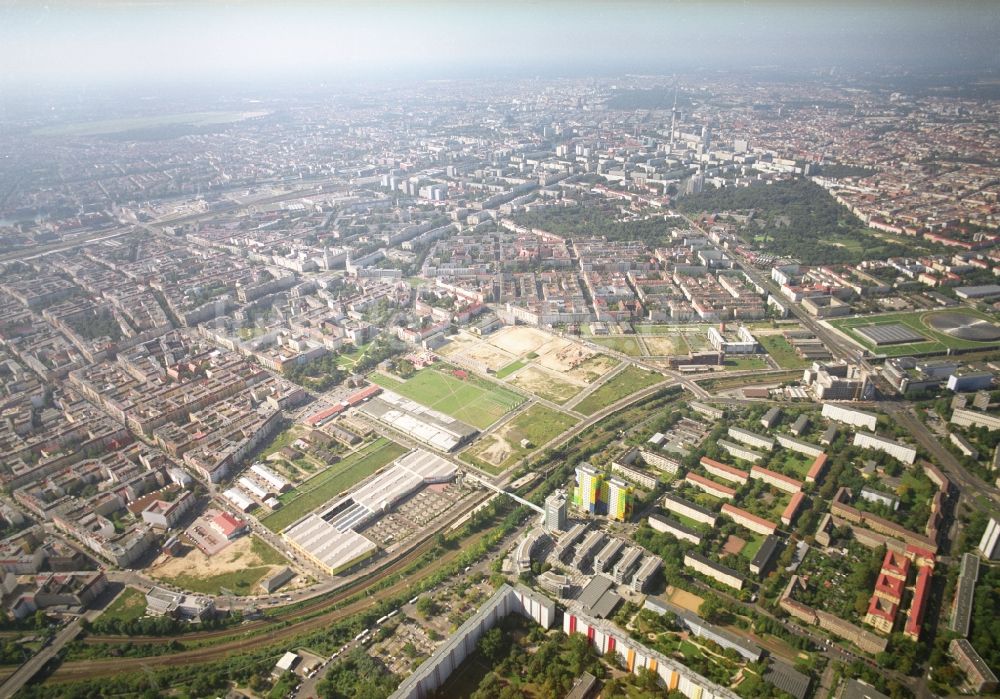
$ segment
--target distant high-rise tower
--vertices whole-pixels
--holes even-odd
[[[567,499],[564,491],[555,491],[546,498],[544,505],[544,528],[548,531],[567,531]]]
[[[670,138],[670,150],[673,154],[676,123],[677,109],[677,87],[675,83],[675,87],[671,119]]]

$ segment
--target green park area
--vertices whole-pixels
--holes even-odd
[[[740,537],[747,542],[740,552],[740,556],[751,562],[765,541],[766,535],[748,531],[740,533]]]
[[[281,508],[261,519],[261,523],[273,531],[280,531],[293,522],[317,508],[405,453],[405,448],[384,438],[380,438],[302,483],[296,488],[281,495],[279,499],[282,504]]]
[[[421,369],[407,381],[398,381],[377,372],[370,375],[371,381],[435,410],[460,420],[479,429],[485,429],[526,400],[522,396],[469,373],[446,366]]]
[[[348,351],[341,352],[337,357],[337,366],[345,370],[349,371],[353,370],[357,363],[365,357],[368,351],[374,344],[372,341],[353,348]]]
[[[724,364],[727,369],[739,371],[765,370],[770,368],[765,359],[759,356],[727,356]]]
[[[778,365],[781,369],[803,369],[811,364],[809,361],[801,358],[797,355],[793,346],[782,335],[776,334],[770,335],[759,335],[758,340],[765,350]]]
[[[591,415],[608,406],[613,404],[622,399],[663,380],[662,375],[632,366],[629,366],[598,387],[577,404],[575,409],[585,415]]]
[[[182,574],[166,579],[170,584],[195,593],[214,595],[230,593],[237,595],[245,595],[250,594],[256,584],[272,570],[271,566],[251,566],[220,574],[204,576]]]
[[[146,610],[146,599],[144,594],[138,590],[131,588],[125,588],[121,593],[105,610],[101,615],[101,620],[109,620],[114,619],[123,622],[129,622],[142,617]]]
[[[512,374],[526,365],[526,361],[522,360],[516,360],[498,370],[495,375],[499,379],[503,379]]]

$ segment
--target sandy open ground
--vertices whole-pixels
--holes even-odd
[[[558,338],[552,340],[535,351],[539,354],[537,362],[540,366],[562,373],[566,373],[572,370],[588,359],[596,354],[594,351],[572,342]]]
[[[494,371],[499,369],[509,364],[517,358],[510,353],[486,343],[479,343],[481,344],[471,346],[463,352],[461,356],[483,364]]]
[[[482,340],[465,333],[460,333],[456,335],[449,337],[449,342],[437,350],[437,353],[444,356],[448,356],[459,353],[472,346],[477,344]]]
[[[746,540],[734,535],[730,535],[723,547],[723,551],[727,554],[738,555],[747,544]]]
[[[145,571],[153,577],[171,578],[183,575],[201,577],[209,577],[264,565],[260,558],[252,550],[253,537],[243,535],[211,558],[194,546],[183,557],[173,557],[162,555]],[[277,566],[271,566],[273,571]]]
[[[703,598],[686,591],[675,588],[672,586],[668,586],[666,592],[668,601],[678,606],[693,612],[697,613],[703,600]]]
[[[498,467],[513,453],[514,449],[510,442],[508,441],[507,436],[511,429],[511,424],[507,423],[489,435],[484,439],[489,443],[476,453],[475,456],[490,464]]]
[[[587,383],[592,383],[612,370],[619,365],[618,360],[601,354],[595,354],[576,366],[573,370],[567,371],[565,375],[570,378]]]
[[[510,326],[493,333],[486,338],[491,344],[519,357],[538,350],[544,344],[552,339],[551,335],[541,330],[526,326]]]
[[[529,366],[517,372],[510,382],[534,394],[557,403],[564,403],[577,394],[584,387],[582,383],[575,384],[557,377],[534,366]]]
[[[687,348],[683,340],[678,334],[671,336],[647,336],[643,338],[646,345],[651,356],[672,356],[687,353]]]

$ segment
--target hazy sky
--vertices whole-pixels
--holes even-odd
[[[920,70],[949,67],[999,68],[1000,2],[938,2],[792,2],[633,2],[566,0],[495,0],[328,2],[218,2],[214,0],[56,0],[0,0],[0,83],[8,88],[62,84],[94,86],[108,82],[180,83],[248,82],[291,78],[341,80],[379,74],[436,77],[482,73],[569,73],[637,71],[670,72],[698,67],[721,68],[773,65],[784,67],[905,65]]]

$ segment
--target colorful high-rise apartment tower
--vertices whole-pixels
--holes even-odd
[[[628,521],[631,517],[634,501],[634,495],[632,487],[623,481],[616,478],[610,478],[606,484],[606,505],[608,518],[619,521]]]
[[[579,464],[576,469],[577,484],[574,494],[574,503],[579,509],[584,510],[592,514],[598,514],[601,503],[601,490],[603,474],[588,464]]]

